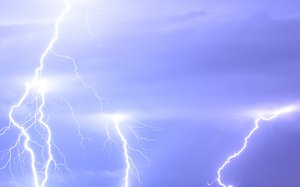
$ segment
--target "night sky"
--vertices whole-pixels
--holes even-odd
[[[259,111],[272,110],[291,105],[300,106],[300,1],[292,0],[226,0],[222,1],[214,0],[88,0],[70,0],[71,8],[61,23],[59,37],[53,49],[57,54],[70,56],[75,60],[82,79],[97,90],[101,97],[102,107],[97,102],[93,92],[78,81],[71,61],[57,56],[51,53],[47,56],[42,76],[49,81],[45,108],[46,118],[53,134],[53,140],[64,155],[71,172],[62,166],[59,171],[52,167],[47,187],[122,187],[124,171],[124,161],[121,144],[110,123],[103,120],[103,115],[111,113],[123,113],[131,116],[123,130],[133,148],[142,149],[129,127],[135,128],[140,137],[144,137],[152,141],[142,141],[143,150],[148,160],[136,152],[130,152],[140,175],[140,182],[130,173],[130,187],[205,187],[217,178],[217,171],[227,157],[241,148],[244,138],[254,126],[254,121]],[[64,7],[63,0],[22,0],[0,1],[0,128],[9,125],[8,114],[11,106],[17,102],[24,92],[26,82],[30,82],[39,63],[40,56],[47,46],[53,34],[55,21]],[[300,111],[291,112],[271,121],[261,123],[261,127],[250,140],[247,149],[224,170],[222,177],[225,184],[237,187],[300,187]],[[27,154],[22,160],[13,165],[13,176],[8,167],[0,170],[0,187],[33,187]],[[0,155],[15,142],[18,132],[14,129],[0,138]],[[76,124],[67,103],[71,105],[79,123],[82,135],[86,137],[81,146]],[[111,131],[114,143],[106,144],[106,129],[107,125]],[[31,111],[26,108],[19,110],[17,117],[20,118]],[[6,162],[6,156],[0,156],[0,168]],[[58,162],[62,162],[63,158],[58,155]],[[213,183],[211,187],[218,187],[217,183]]]

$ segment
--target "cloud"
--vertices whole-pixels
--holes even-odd
[[[81,171],[79,175],[86,175],[87,177],[91,177],[95,178],[99,177],[103,178],[101,177],[108,178],[118,178],[122,177],[122,176],[124,172],[122,169],[118,169],[116,170],[85,170]]]
[[[41,2],[36,0],[31,0],[21,1],[11,0],[13,1],[5,2],[0,2],[0,23],[1,25],[6,24],[4,25],[17,24],[40,23],[49,23],[49,21],[53,20],[61,9],[63,5],[62,1],[57,0]]]

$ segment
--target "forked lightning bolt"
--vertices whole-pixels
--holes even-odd
[[[42,75],[46,58],[50,53],[60,58],[63,58],[71,62],[73,66],[73,71],[76,76],[76,80],[80,82],[83,87],[90,90],[92,94],[97,100],[102,114],[104,112],[102,103],[102,99],[98,93],[97,89],[84,81],[79,74],[77,65],[74,58],[64,55],[58,54],[53,48],[59,37],[59,32],[61,24],[65,16],[70,9],[70,0],[64,0],[65,6],[55,23],[54,33],[48,45],[42,54],[39,61],[39,65],[34,71],[34,75],[31,82],[26,84],[26,88],[24,93],[16,104],[12,105],[9,112],[9,125],[0,130],[0,136],[4,135],[10,130],[14,128],[18,129],[19,133],[16,141],[0,159],[1,161],[7,158],[7,160],[0,168],[1,169],[8,167],[11,169],[13,163],[26,153],[29,154],[29,158],[33,181],[32,182],[34,187],[45,187],[49,177],[49,171],[52,164],[56,169],[59,165],[63,165],[69,172],[70,170],[66,163],[66,158],[52,139],[52,132],[47,122],[44,110],[45,110],[47,87],[48,87],[47,82],[44,82]],[[139,181],[140,179],[139,173],[130,154],[131,151],[137,153],[149,161],[146,156],[141,142],[153,140],[138,136],[134,128],[127,126],[123,121],[129,119],[121,114],[109,115],[109,117],[110,123],[105,123],[105,127],[108,143],[117,141],[113,139],[111,129],[115,131],[122,145],[123,155],[126,167],[125,170],[123,187],[129,187],[129,183],[130,173],[136,176]],[[79,122],[71,105],[67,100],[66,104],[70,110],[73,118],[77,126],[77,132],[81,139],[80,144],[82,146],[84,140],[89,140],[82,135]],[[132,135],[136,138],[137,146],[143,150],[140,150],[131,146],[123,131],[123,128],[127,128]],[[34,103],[34,108],[29,108],[29,114],[24,117],[21,113],[19,116],[18,110],[28,107],[29,103]],[[59,155],[63,158],[63,164],[57,164],[52,150],[56,150]],[[149,128],[154,129],[144,124],[138,123],[144,128]],[[38,139],[32,135],[32,130],[38,135]],[[18,153],[14,158],[13,151],[17,150]],[[36,150],[35,146],[41,149]],[[23,119],[17,119],[21,116]],[[111,122],[114,125],[109,126]],[[125,124],[121,128],[121,124]]]
[[[231,161],[239,156],[247,147],[249,141],[252,136],[259,128],[262,121],[269,121],[278,117],[283,114],[287,113],[292,112],[296,109],[294,106],[287,106],[289,107],[281,108],[282,109],[267,112],[263,112],[265,113],[259,115],[255,121],[254,123],[255,125],[254,127],[246,137],[245,136],[243,147],[242,145],[241,149],[230,156],[229,156],[219,169],[217,173],[218,177],[216,180],[219,185],[223,187],[233,187],[233,185],[226,185],[222,180],[221,176],[222,172],[228,164],[230,164]]]
[[[33,177],[33,182],[35,187],[45,187],[48,179],[48,174],[51,163],[56,163],[53,156],[52,151],[53,147],[52,142],[52,133],[50,128],[45,120],[44,108],[45,104],[46,84],[45,86],[42,77],[42,73],[44,69],[44,65],[46,57],[52,49],[55,43],[58,39],[59,33],[59,28],[62,21],[65,15],[70,9],[70,5],[69,1],[65,0],[66,5],[65,7],[57,19],[55,23],[54,33],[47,47],[42,54],[40,58],[39,65],[35,70],[31,83],[26,84],[26,89],[24,93],[21,97],[18,102],[11,107],[9,113],[9,118],[10,122],[9,125],[1,130],[1,135],[3,135],[10,129],[14,127],[20,131],[17,141],[8,151],[8,159],[6,163],[1,167],[2,169],[12,164],[12,151],[17,148],[17,144],[23,144],[23,149],[29,153],[30,157],[30,164]],[[36,104],[36,108],[32,117],[35,121],[28,125],[27,124],[16,119],[15,115],[17,110],[23,107],[26,107],[26,100],[29,100],[32,94]],[[46,135],[40,134],[44,142],[42,144],[38,142],[34,141],[29,131],[36,127],[38,124],[45,132],[46,130]],[[42,147],[42,154],[43,162],[37,161],[37,155],[32,147],[32,143]],[[25,153],[21,151],[16,157],[20,157],[20,155]],[[46,150],[46,159],[44,154],[44,150]]]

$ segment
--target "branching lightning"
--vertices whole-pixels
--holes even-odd
[[[109,125],[113,122],[114,130],[116,131],[119,138],[122,143],[123,152],[123,156],[125,160],[125,173],[123,179],[124,180],[123,187],[129,187],[129,183],[130,173],[133,173],[138,181],[140,182],[140,175],[137,168],[134,163],[132,158],[130,156],[130,151],[136,152],[149,162],[151,161],[147,157],[143,151],[131,147],[127,139],[120,126],[120,124],[124,124],[125,120],[129,120],[128,116],[120,114],[111,114],[109,115],[103,115],[105,121],[104,126],[106,134],[106,140],[104,144],[104,148],[108,143],[109,147],[109,152],[111,152],[111,142],[116,143],[117,141],[112,137]],[[87,83],[83,79],[80,75],[78,71],[78,67],[74,58],[66,55],[62,55],[52,51],[55,56],[69,60],[73,66],[73,71],[75,74],[76,79],[80,82],[82,86],[91,91],[92,95],[94,96],[98,103],[100,108],[100,112],[104,114],[103,104],[102,100],[104,100],[99,94],[96,88],[91,85]],[[78,135],[80,136],[81,140],[80,144],[82,145],[83,141],[88,139],[83,136],[80,129],[80,125],[74,113],[74,111],[70,103],[68,101],[67,104],[71,112],[73,118],[77,126]],[[130,130],[132,135],[136,138],[139,148],[144,149],[140,142],[145,141],[149,142],[154,140],[138,136],[138,135],[132,127],[127,126]],[[152,130],[156,131],[157,130],[139,122],[140,126],[152,129]]]
[[[33,182],[35,187],[45,187],[46,183],[47,183],[49,170],[51,163],[56,163],[53,156],[52,151],[52,133],[50,128],[45,120],[44,107],[45,106],[46,88],[42,80],[42,72],[44,68],[45,59],[53,47],[59,36],[59,28],[62,21],[65,15],[70,9],[70,3],[67,1],[65,1],[66,5],[65,7],[57,19],[55,23],[54,33],[52,38],[47,47],[42,54],[40,58],[39,65],[34,72],[34,77],[32,78],[32,82],[26,85],[26,89],[24,93],[16,104],[12,105],[9,112],[9,118],[10,122],[9,125],[1,130],[1,135],[3,135],[10,129],[14,127],[20,131],[18,138],[16,142],[8,151],[8,159],[6,163],[1,167],[2,169],[8,166],[11,167],[12,161],[12,151],[17,148],[18,144],[23,144],[23,149],[29,153],[30,157],[31,169],[33,177]],[[16,110],[26,106],[26,100],[28,100],[31,94],[32,94],[36,103],[36,109],[33,115],[36,120],[28,126],[24,123],[18,122],[15,116],[17,112]],[[46,136],[42,134],[43,143],[46,147],[35,141],[33,139],[30,133],[30,129],[34,127],[38,125],[46,132]],[[42,147],[42,154],[43,162],[38,161],[37,158],[36,151],[32,148],[31,144],[37,144]],[[20,157],[25,151],[21,151],[16,157]],[[44,152],[46,149],[47,158],[44,158]],[[21,142],[24,137],[23,143]]]
[[[225,167],[229,165],[232,160],[240,156],[240,155],[247,147],[249,141],[252,136],[259,128],[262,121],[269,121],[274,119],[278,117],[283,114],[292,112],[293,111],[296,109],[294,106],[287,106],[289,107],[281,108],[282,109],[266,112],[265,112],[262,114],[261,114],[256,118],[254,123],[255,125],[254,127],[246,137],[245,137],[243,146],[241,147],[242,148],[227,158],[225,162],[222,164],[217,173],[218,177],[216,180],[217,184],[223,187],[233,187],[233,185],[226,185],[222,180],[221,176],[222,172],[225,168]]]
[[[18,129],[18,137],[14,143],[3,155],[0,159],[0,161],[6,160],[4,164],[0,166],[0,169],[9,168],[13,177],[12,166],[16,160],[24,161],[25,153],[29,155],[30,166],[32,175],[32,186],[37,187],[46,187],[49,177],[49,173],[52,166],[56,169],[62,165],[67,171],[71,171],[66,162],[66,158],[62,152],[52,139],[52,132],[46,118],[45,110],[47,89],[49,86],[43,79],[42,74],[44,70],[45,60],[51,53],[57,57],[65,59],[72,63],[75,76],[77,81],[85,88],[91,91],[92,94],[97,100],[102,114],[104,111],[102,103],[102,98],[95,87],[85,82],[78,72],[78,67],[74,58],[66,55],[58,54],[53,48],[59,38],[59,33],[62,22],[71,7],[70,0],[64,0],[65,6],[55,22],[54,32],[48,45],[40,56],[39,65],[34,71],[34,75],[31,82],[26,84],[26,88],[24,93],[16,103],[10,107],[9,114],[9,124],[0,130],[0,136],[6,135],[9,130]],[[133,174],[140,182],[140,175],[130,155],[131,151],[140,155],[148,161],[143,147],[142,142],[153,140],[139,136],[133,127],[130,127],[123,122],[129,119],[123,115],[117,114],[115,115],[109,115],[108,121],[104,125],[107,139],[105,144],[121,142],[125,166],[125,170],[123,178],[123,187],[129,187],[130,174]],[[77,127],[77,132],[81,140],[79,145],[83,146],[83,141],[90,140],[83,136],[79,122],[72,106],[66,99],[65,103],[69,109],[73,119]],[[123,130],[124,128],[129,129],[130,133],[136,138],[138,149],[131,146]],[[59,163],[55,160],[54,149],[63,158],[63,162]],[[111,129],[115,131],[120,140],[113,140]],[[144,124],[140,123],[143,127],[154,129]],[[24,110],[30,114],[27,115],[20,113]],[[14,157],[14,151],[18,153]]]

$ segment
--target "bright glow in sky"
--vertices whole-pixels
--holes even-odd
[[[222,182],[236,187],[271,187],[294,186],[299,183],[300,153],[298,149],[300,140],[300,120],[298,108],[300,97],[299,81],[300,67],[300,2],[293,0],[282,1],[278,0],[226,0],[221,2],[214,0],[124,0],[69,0],[58,0],[41,2],[32,0],[0,2],[0,136],[0,186],[11,187],[73,187],[94,186],[117,187],[197,187],[210,185],[217,187],[218,169],[230,155],[241,148],[245,139],[253,127],[253,122],[258,118],[262,119],[259,130],[254,133],[242,154],[222,170]],[[264,121],[280,113],[285,113],[268,122]]]

